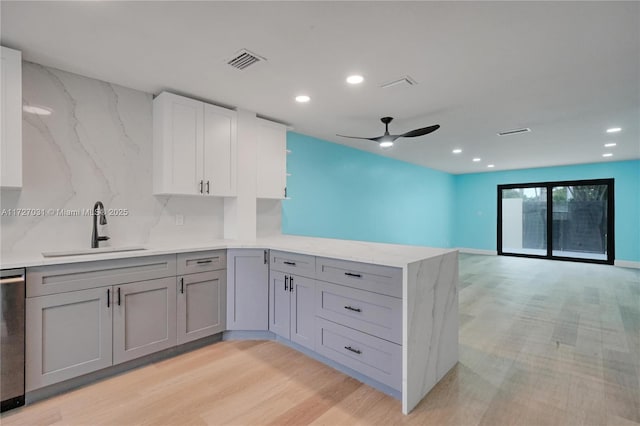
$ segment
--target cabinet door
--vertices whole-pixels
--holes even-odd
[[[258,249],[229,249],[227,253],[227,279],[228,283],[227,298],[227,330],[255,330],[264,331],[268,330],[269,277],[268,262],[268,254],[266,250]]]
[[[176,345],[176,277],[167,278],[137,282],[114,287],[113,342],[113,358],[114,364],[120,363],[162,350]]]
[[[315,280],[299,276],[289,275],[289,285],[292,286],[291,293],[291,312],[290,316],[291,320],[291,340],[310,349],[314,350],[315,342],[315,306],[314,302],[315,298]]]
[[[283,199],[285,195],[286,179],[286,130],[285,126],[262,119],[257,119],[256,131],[257,135],[257,198]]]
[[[291,309],[290,305],[289,276],[281,272],[271,270],[269,280],[270,280],[269,295],[269,330],[287,339],[290,339],[290,313]]]
[[[225,108],[204,104],[204,180],[205,195],[226,196],[236,196],[236,189],[237,138],[236,133],[237,123],[236,112]]]
[[[112,365],[112,310],[109,305],[113,302],[113,291],[111,287],[98,288],[30,298],[26,298],[26,391],[30,391],[104,368]]]
[[[0,185],[4,188],[22,188],[22,81],[21,52],[1,46],[0,99],[1,103],[0,108]]]
[[[197,195],[201,194],[201,183],[203,179],[203,139],[204,129],[203,122],[204,106],[202,102],[164,92],[153,100],[154,118],[154,194],[176,194]]]
[[[215,271],[192,274],[178,278],[177,301],[177,343],[181,344],[215,334],[225,330],[226,320],[226,270]]]

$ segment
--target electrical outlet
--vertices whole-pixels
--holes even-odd
[[[184,216],[181,214],[177,214],[175,217],[175,224],[179,226],[185,225],[184,224]]]

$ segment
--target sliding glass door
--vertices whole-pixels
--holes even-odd
[[[530,187],[522,186],[502,190],[502,198],[501,202],[502,212],[502,251],[506,253],[546,256],[547,252],[547,197],[546,188],[537,186]]]
[[[498,253],[502,255],[526,256],[613,264],[614,257],[613,248],[613,179],[602,180],[559,182],[502,185],[498,185]]]
[[[608,249],[607,245],[608,229],[608,185],[602,184],[600,185],[574,185],[553,187],[552,193],[553,209],[553,256],[607,260]]]

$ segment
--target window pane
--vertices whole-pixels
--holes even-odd
[[[607,237],[608,185],[575,185],[577,186],[553,187],[552,197],[553,201],[553,233],[552,254],[556,256],[607,260]]]
[[[502,252],[507,253],[540,255],[547,256],[547,192],[545,187],[537,187],[533,188],[502,189]]]

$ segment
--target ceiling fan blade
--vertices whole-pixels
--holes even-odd
[[[340,137],[356,139],[370,140],[375,141],[380,138],[371,138],[363,137],[349,136],[337,134],[336,136],[340,136]]]
[[[434,125],[423,128],[416,129],[405,133],[399,136],[403,137],[416,137],[428,134],[433,132],[439,129],[440,125],[435,124],[437,125]]]

